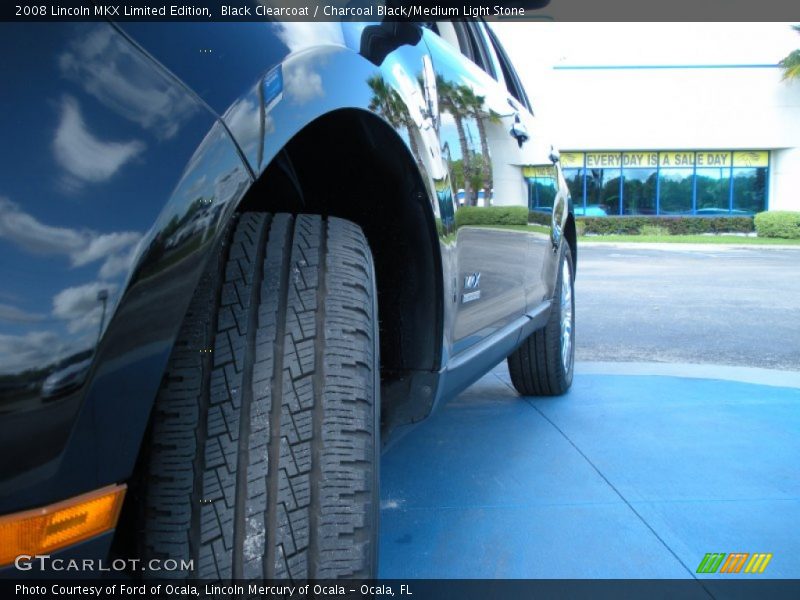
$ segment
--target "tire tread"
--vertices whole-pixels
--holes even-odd
[[[371,253],[361,229],[349,221],[312,215],[245,213],[238,219],[219,279],[211,277],[195,297],[170,361],[170,374],[156,402],[146,496],[147,516],[144,522],[144,556],[195,557],[195,572],[182,575],[219,580],[233,577],[302,579],[375,576],[376,564],[378,442],[377,329],[374,274]],[[201,351],[213,343],[213,354]]]

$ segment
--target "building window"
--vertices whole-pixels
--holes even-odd
[[[732,198],[732,208],[734,214],[751,214],[766,210],[767,200],[768,153],[764,151],[744,151],[742,152],[734,152],[733,161],[732,185],[733,189]]]
[[[765,151],[633,151],[629,152],[562,152],[561,164],[577,216],[633,215],[732,215],[753,214],[767,209],[768,201],[769,152]]]
[[[659,185],[659,214],[666,215],[680,215],[692,213],[693,179],[693,169],[681,168],[666,168],[660,170]]]
[[[586,171],[584,167],[584,157],[583,153],[577,153],[565,152],[561,154],[560,161],[563,173],[573,204],[575,215],[581,216],[585,215],[584,189]]]
[[[566,183],[569,190],[570,196],[573,199],[575,214],[583,215],[584,208],[583,201],[583,195],[585,172],[583,168],[571,168],[563,170]]]
[[[531,166],[523,168],[523,174],[528,184],[528,204],[529,210],[550,211],[552,210],[557,191],[555,167],[551,166]]]
[[[657,173],[656,169],[623,169],[623,214],[630,215],[656,215]]]
[[[730,195],[732,152],[709,152],[696,152],[695,193],[696,215],[721,215],[730,213]]]
[[[657,198],[658,156],[656,152],[629,152],[623,154],[622,161],[623,185],[622,189],[623,207],[623,214],[630,215],[655,215],[657,211],[656,198]]]
[[[621,153],[599,152],[586,154],[586,211],[599,215],[615,215],[620,214],[621,206]]]
[[[760,212],[766,209],[766,168],[733,168],[733,212],[751,214]]]
[[[696,206],[697,214],[724,214],[730,212],[730,169],[710,168],[698,168],[696,172]]]

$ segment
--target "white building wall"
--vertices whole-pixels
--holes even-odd
[[[564,149],[768,149],[792,147],[800,144],[800,85],[782,83],[778,68],[689,68],[659,69],[630,69],[574,70],[554,69],[551,92],[559,98],[559,110],[552,115],[552,126],[558,142]]]
[[[769,206],[769,210],[779,210],[800,211],[800,159],[800,148],[791,148],[773,152],[771,157]]]
[[[782,81],[777,61],[800,44],[800,39],[787,24],[640,24],[610,24],[553,23],[537,25],[503,24],[495,26],[526,86],[538,117],[547,122],[551,137],[562,150],[771,150],[768,209],[800,210],[800,82]]]

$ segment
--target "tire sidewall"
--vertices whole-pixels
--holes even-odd
[[[371,259],[369,263],[372,285],[372,309],[373,325],[374,361],[373,370],[374,374],[373,385],[373,415],[374,419],[373,432],[373,454],[374,458],[373,471],[373,521],[370,541],[372,546],[370,558],[372,562],[371,569],[371,577],[377,578],[378,574],[380,538],[380,475],[381,441],[381,389],[380,366],[380,343],[377,282],[373,256],[370,249]]]

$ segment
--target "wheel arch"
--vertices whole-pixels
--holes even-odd
[[[573,278],[575,278],[577,271],[578,248],[577,245],[577,229],[574,215],[571,211],[568,215],[567,222],[564,229],[564,236],[569,246],[572,255],[573,265]]]
[[[340,108],[320,115],[295,134],[274,156],[249,187],[235,208],[235,213],[250,211],[288,212],[340,217],[358,224],[365,234],[374,258],[378,299],[383,434],[430,411],[442,355],[443,307],[443,267],[434,213],[419,169],[406,143],[396,131],[373,113],[358,108]],[[133,537],[130,528],[135,519],[130,508],[121,520],[121,533],[116,542],[118,549],[130,547]],[[147,456],[147,443],[141,446],[132,481],[134,493]],[[220,243],[226,243],[227,235],[221,234]],[[359,185],[352,185],[352,178],[357,176]],[[349,134],[344,138],[338,136],[343,131]]]
[[[360,47],[324,45],[293,52],[268,70],[253,87],[232,104],[222,118],[256,178],[240,204],[239,209],[316,213],[349,219],[362,227],[375,257],[381,320],[381,351],[384,376],[415,371],[437,372],[441,369],[444,314],[443,267],[437,227],[438,204],[433,182],[440,151],[433,129],[422,124],[417,131],[407,123],[391,125],[380,113],[380,92],[387,89],[406,105],[409,115],[419,115],[422,93],[417,79],[427,50],[422,42],[400,44],[404,49],[374,61],[366,58],[363,38]]]
[[[359,51],[353,46],[319,46],[292,53],[260,77],[258,83],[229,107],[222,118],[257,178],[240,205],[243,210],[264,210],[326,214],[351,220],[362,227],[375,257],[381,325],[381,369],[385,428],[421,419],[430,413],[442,365],[445,313],[444,270],[437,225],[439,208],[435,182],[447,177],[433,124],[425,121],[419,105],[425,95],[418,80],[427,50],[422,41],[400,44],[380,60],[365,57],[363,39]],[[411,119],[393,124],[381,114],[381,92],[403,102]]]
[[[437,373],[441,364],[443,321],[443,285],[442,262],[434,211],[424,178],[404,139],[381,118],[362,108],[338,108],[317,117],[294,135],[264,168],[239,205],[239,210],[262,210],[317,214],[340,217],[358,224],[366,235],[375,261],[380,322],[381,371],[384,384],[420,372]]]

